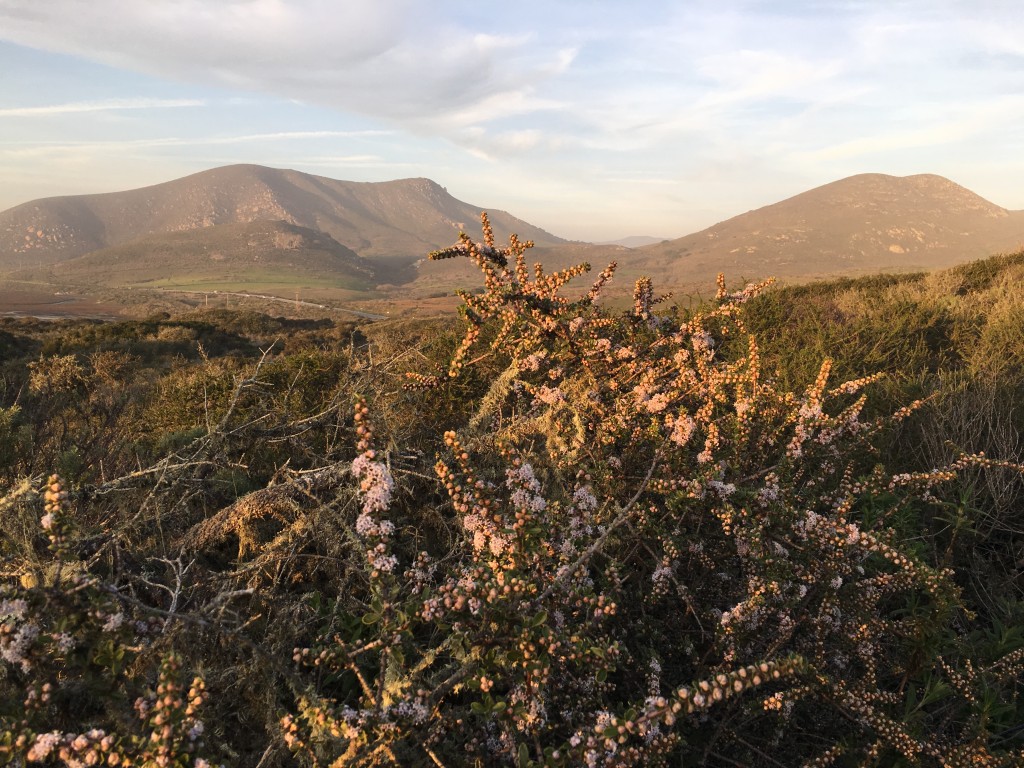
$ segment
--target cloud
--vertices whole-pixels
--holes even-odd
[[[821,148],[802,153],[804,159],[812,162],[829,161],[839,159],[883,156],[897,152],[966,143],[977,144],[982,142],[985,135],[997,132],[1006,125],[1019,125],[1024,118],[1024,97],[1017,96],[998,99],[973,106],[969,109],[942,110],[936,106],[930,118],[912,121],[919,127],[902,130],[881,130],[872,134],[845,141],[831,143]]]
[[[529,31],[511,34],[482,31],[459,23],[457,13],[433,13],[429,5],[409,0],[292,0],[222,0],[149,0],[127,4],[119,0],[93,0],[86,6],[77,0],[6,0],[0,6],[0,38],[25,46],[75,55],[107,64],[172,79],[273,94],[380,118],[429,125],[448,121],[465,125],[479,104],[502,94],[522,94],[571,65],[572,49],[538,50],[530,45],[534,35]]]
[[[206,104],[205,100],[187,99],[125,98],[86,102],[76,102],[45,106],[0,108],[0,117],[37,117],[54,116],[78,113],[87,113],[113,111],[200,107]]]
[[[52,141],[0,143],[0,154],[22,157],[43,157],[73,153],[83,154],[87,153],[120,152],[150,148],[219,146],[267,142],[292,142],[296,141],[347,138],[369,138],[391,136],[395,132],[384,130],[335,131],[322,130],[318,131],[294,131],[237,135],[231,136],[169,137],[117,140],[56,142]]]
[[[818,86],[828,84],[843,70],[838,60],[824,60],[798,55],[789,55],[775,50],[739,50],[702,57],[697,63],[697,70],[715,84],[696,106],[722,105],[740,102],[761,101],[782,96],[809,102],[817,95]]]
[[[319,130],[317,131],[290,131],[267,133],[248,134],[232,136],[219,136],[183,139],[173,139],[153,140],[164,145],[170,144],[183,145],[207,145],[247,143],[252,142],[305,140],[335,138],[361,138],[391,136],[396,132],[392,130],[363,130],[347,131]]]

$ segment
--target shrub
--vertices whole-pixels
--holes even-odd
[[[975,625],[950,569],[919,538],[920,520],[948,512],[937,490],[963,472],[1020,476],[1021,466],[957,452],[933,469],[892,474],[879,464],[878,444],[892,429],[924,411],[913,401],[882,417],[866,415],[866,395],[877,375],[833,382],[828,358],[798,388],[779,384],[747,325],[747,304],[764,285],[730,291],[721,277],[714,302],[694,310],[662,309],[649,280],[637,281],[632,309],[619,316],[599,303],[614,264],[583,295],[567,298],[563,290],[587,265],[549,274],[525,263],[529,242],[496,247],[485,217],[482,244],[465,237],[434,257],[469,257],[483,272],[485,292],[462,295],[465,332],[444,361],[426,360],[400,392],[389,387],[401,346],[386,361],[349,357],[345,383],[318,400],[290,391],[301,380],[320,390],[345,369],[342,357],[320,353],[258,364],[228,386],[221,366],[211,366],[222,385],[213,421],[184,450],[81,495],[83,506],[130,486],[149,489],[126,523],[83,537],[64,529],[64,488],[52,479],[44,525],[52,547],[51,569],[7,586],[2,631],[9,697],[59,683],[93,690],[88,724],[51,699],[32,710],[31,722],[11,712],[0,723],[10,762],[36,760],[39,735],[89,726],[120,735],[118,761],[202,765],[193,713],[178,707],[181,669],[206,667],[205,684],[194,689],[207,711],[207,748],[218,760],[303,765],[601,765],[1016,766],[1024,759],[1018,739],[1024,638],[1007,627]],[[251,481],[277,461],[272,478],[193,525],[194,517],[168,514],[227,475]],[[63,617],[74,617],[75,648],[95,649],[115,608],[148,629],[72,659],[59,653]],[[161,685],[169,710],[157,724],[151,707],[128,703],[148,681]],[[174,395],[180,415],[208,384],[199,371]],[[195,414],[174,416],[169,447],[187,439]],[[119,544],[146,511],[150,525],[125,556]],[[261,727],[275,729],[247,753],[237,735]],[[39,663],[19,667],[25,645],[39,642]],[[354,392],[351,421],[337,414],[344,391]],[[163,563],[162,578],[140,561]],[[436,432],[416,425],[452,422]]]
[[[6,666],[5,692],[0,703],[0,761],[5,764],[44,763],[74,766],[105,765],[199,767],[210,765],[202,755],[204,726],[199,714],[207,697],[202,679],[196,676],[188,687],[182,682],[180,658],[172,652],[164,655],[149,691],[139,684],[144,676],[136,668],[158,645],[160,622],[133,617],[127,608],[131,603],[114,588],[91,576],[68,556],[73,524],[66,512],[67,494],[56,474],[47,480],[45,514],[40,521],[53,555],[52,569],[41,577],[27,572],[17,587],[5,586],[0,594],[0,654]]]
[[[462,436],[449,431],[435,470],[450,497],[463,539],[441,559],[401,554],[401,510],[391,504],[393,480],[372,447],[366,404],[357,403],[363,507],[354,527],[364,546],[365,589],[335,604],[335,626],[358,619],[365,628],[296,650],[295,658],[321,681],[282,722],[291,748],[311,764],[373,764],[377,761],[530,765],[807,764],[1016,764],[1022,754],[989,749],[988,734],[1015,724],[1004,710],[995,726],[974,685],[1012,697],[1024,653],[1018,649],[980,669],[957,655],[958,592],[947,571],[930,567],[899,541],[889,523],[906,507],[929,502],[934,486],[984,459],[966,456],[932,473],[892,476],[864,461],[871,436],[911,413],[914,404],[879,422],[860,419],[868,378],[829,386],[829,361],[802,394],[778,391],[761,371],[757,343],[744,331],[742,305],[760,286],[729,294],[720,281],[716,305],[681,322],[654,313],[649,281],[638,282],[633,313],[617,320],[596,309],[595,300],[609,270],[586,296],[568,301],[558,290],[583,267],[549,275],[525,269],[526,243],[495,249],[485,223],[484,244],[468,241],[437,256],[466,255],[484,271],[487,293],[464,297],[469,328],[445,375],[414,375],[416,387],[438,387],[460,375],[491,321],[500,325],[490,346],[510,359]],[[770,757],[785,744],[785,764]]]

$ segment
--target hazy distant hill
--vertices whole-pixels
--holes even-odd
[[[616,245],[631,248],[636,248],[663,242],[666,238],[662,238],[639,235],[635,235],[609,241],[601,241],[594,244],[601,245]]]
[[[843,179],[727,220],[695,234],[637,250],[633,266],[672,283],[707,279],[722,270],[732,279],[754,279],[771,275],[800,278],[891,269],[931,269],[1019,248],[1024,242],[1024,211],[1009,211],[942,177],[930,174],[899,177],[877,174],[864,174]]]
[[[227,224],[198,230],[148,235],[126,244],[98,250],[76,258],[39,268],[15,272],[12,276],[74,286],[145,287],[224,285],[263,285],[316,284],[346,289],[365,290],[373,287],[376,282],[372,264],[324,233],[280,221],[255,221]]]
[[[12,269],[64,261],[103,248],[123,245],[155,233],[185,232],[261,220],[275,220],[323,232],[363,257],[410,261],[431,250],[453,243],[461,227],[475,232],[481,207],[457,200],[435,182],[422,178],[373,183],[340,181],[289,170],[281,170],[253,165],[233,165],[206,171],[155,186],[115,193],[47,198],[30,202],[0,213],[0,269]],[[497,236],[504,239],[511,232],[546,246],[564,241],[503,211],[488,211]]]

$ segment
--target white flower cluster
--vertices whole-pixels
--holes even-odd
[[[499,533],[493,523],[484,516],[476,513],[469,513],[463,517],[463,528],[472,535],[472,544],[475,550],[480,551],[487,549],[496,557],[501,555],[510,544],[506,537]]]
[[[364,512],[357,518],[356,527],[357,533],[363,537],[371,539],[368,543],[366,554],[368,563],[375,571],[393,573],[398,563],[397,557],[389,553],[386,539],[394,530],[393,524],[387,520],[378,520]]]
[[[532,353],[521,361],[520,360],[519,366],[522,371],[537,371],[540,367],[547,355],[546,350],[538,353]]]
[[[709,353],[713,351],[715,346],[715,341],[711,334],[706,331],[702,331],[692,336],[691,341],[695,352],[701,353],[702,352]]]
[[[373,451],[367,451],[356,458],[352,465],[353,472],[360,481],[360,490],[363,500],[362,512],[356,519],[355,528],[358,535],[364,539],[369,540],[366,554],[368,562],[375,574],[379,572],[393,573],[398,565],[397,557],[389,553],[386,540],[395,531],[395,526],[390,520],[378,518],[373,514],[389,509],[394,485],[393,477],[385,464],[373,460],[374,455]]]
[[[391,521],[384,519],[377,519],[363,511],[357,518],[355,526],[357,534],[364,538],[385,538],[392,534],[394,530],[394,525]]]
[[[578,510],[582,512],[592,512],[598,507],[598,500],[589,486],[581,486],[575,490],[573,497],[573,501]]]
[[[663,563],[659,567],[652,572],[651,578],[654,585],[661,587],[665,587],[673,575],[673,568],[671,563]]]
[[[803,454],[803,444],[812,437],[814,428],[824,417],[823,411],[820,403],[812,400],[801,405],[798,414],[798,419],[794,429],[794,435],[787,447],[787,455],[793,459],[799,459]]]
[[[383,511],[389,508],[394,487],[394,480],[387,466],[380,462],[375,461],[368,455],[364,453],[357,457],[352,464],[353,473],[360,481],[360,489],[363,499],[363,512],[366,514]]]
[[[33,643],[40,633],[39,627],[33,623],[28,622],[21,625],[13,635],[4,635],[2,645],[0,645],[0,656],[3,660],[12,665],[19,665],[25,673],[32,669],[32,664],[27,655]]]
[[[712,480],[707,483],[707,488],[713,491],[723,500],[725,500],[737,492],[736,486],[732,483],[725,483],[718,480]]]
[[[794,529],[801,537],[805,539],[815,531],[825,520],[822,516],[812,510],[808,510],[802,519],[798,519],[794,524]]]
[[[761,506],[766,507],[781,497],[781,489],[778,483],[778,479],[772,472],[765,477],[765,485],[757,491],[757,501]]]
[[[670,400],[669,395],[663,392],[655,391],[652,386],[642,383],[633,388],[633,393],[638,405],[638,406],[650,413],[659,413],[668,407]]]
[[[27,753],[26,757],[29,762],[44,762],[50,755],[63,741],[63,737],[60,732],[54,731],[48,733],[38,734],[32,746]]]
[[[696,423],[694,419],[688,415],[683,416],[675,419],[670,437],[672,442],[681,447],[687,444],[696,428]]]
[[[548,405],[555,405],[564,401],[565,397],[558,387],[549,387],[545,384],[536,389],[535,395],[536,400]]]
[[[372,561],[372,566],[378,570],[391,573],[396,569],[398,562],[396,555],[386,554],[378,554]],[[378,545],[379,547],[384,545]]]
[[[754,283],[748,283],[743,289],[732,293],[727,296],[730,302],[737,304],[741,304],[746,302],[751,298],[759,293],[762,287]]]
[[[423,724],[428,718],[430,713],[427,707],[418,699],[413,701],[402,701],[389,708],[385,708],[384,712],[395,718],[412,721],[417,724]]]
[[[16,620],[24,618],[28,608],[27,602],[23,599],[6,599],[0,602],[0,621],[9,618]]]
[[[530,511],[536,513],[542,512],[547,506],[547,502],[540,494],[541,486],[534,474],[532,466],[525,462],[519,466],[506,471],[507,485],[512,492],[510,499],[516,508]]]

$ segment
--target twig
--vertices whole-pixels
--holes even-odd
[[[122,603],[139,609],[147,613],[163,617],[169,621],[175,621],[200,627],[213,632],[233,637],[259,657],[280,676],[289,682],[295,692],[304,692],[308,685],[292,671],[279,664],[278,659],[239,630],[230,628],[204,617],[180,612],[173,614],[165,610],[151,606],[142,601],[125,594],[114,585],[103,582],[91,582],[96,586]]]
[[[176,614],[181,593],[183,588],[184,578],[187,573],[195,563],[195,558],[183,566],[180,554],[174,561],[167,558],[159,558],[159,560],[171,568],[174,574],[175,583],[173,588],[157,582],[153,582],[140,576],[140,580],[146,585],[166,591],[171,597],[171,602],[167,612],[172,616]],[[165,635],[169,625],[165,622],[163,631]]]
[[[617,517],[607,525],[604,531],[571,565],[563,566],[549,586],[536,598],[532,602],[532,606],[536,607],[549,597],[554,590],[562,585],[599,550],[612,532],[627,521],[633,507],[647,488],[661,455],[660,448],[656,453],[647,473],[633,497],[622,507]]]

